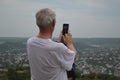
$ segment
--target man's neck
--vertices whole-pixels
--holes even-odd
[[[45,39],[49,39],[52,38],[52,35],[45,33],[39,33],[37,37]]]

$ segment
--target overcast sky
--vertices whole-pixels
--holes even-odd
[[[0,0],[0,37],[27,37],[36,36],[38,32],[38,29],[35,23],[35,15],[37,11],[43,8],[49,8],[53,9],[56,13],[57,17],[57,21],[55,30],[53,36],[53,37],[57,37],[62,29],[63,22],[64,23],[69,23],[70,25],[70,30],[73,35],[73,37],[87,38],[98,37],[119,37],[120,39],[120,0]]]

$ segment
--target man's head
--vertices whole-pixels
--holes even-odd
[[[45,28],[44,29],[54,25],[55,27],[55,20],[56,16],[55,12],[48,8],[43,8],[45,9],[42,9],[36,13],[36,24],[38,25],[39,29]]]

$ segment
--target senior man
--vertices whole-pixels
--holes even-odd
[[[70,71],[74,62],[74,60],[76,56],[76,49],[74,47],[72,39],[72,36],[69,31],[69,33],[64,35],[65,36],[61,35],[59,37],[59,41],[60,41],[61,38],[62,36],[65,43],[67,46],[60,42],[57,42],[52,41],[52,35],[55,28],[56,20],[56,15],[54,11],[48,8],[43,8],[45,9],[42,9],[36,13],[36,23],[39,29],[39,32],[37,36],[29,38],[27,42],[27,48],[28,58],[30,66],[31,74],[31,80],[68,80],[67,77],[66,70]]]

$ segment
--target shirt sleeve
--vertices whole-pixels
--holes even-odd
[[[61,67],[69,71],[70,70],[72,69],[72,66],[74,62],[75,52],[69,49],[63,44],[61,43],[59,47],[58,47],[56,51],[57,59],[59,62]]]

